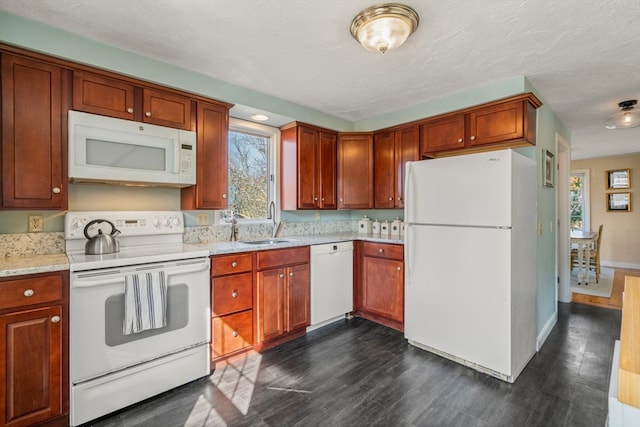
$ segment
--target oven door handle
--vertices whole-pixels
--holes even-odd
[[[113,284],[125,283],[124,281],[126,274],[119,273],[117,276],[108,277],[100,279],[91,279],[85,278],[74,280],[72,286],[77,288],[101,286]],[[191,266],[180,266],[180,268],[172,268],[164,271],[167,277],[175,275],[179,275],[193,273],[208,270],[209,268],[209,263],[202,263]],[[146,269],[138,269],[140,270],[133,271],[130,273],[144,272]]]

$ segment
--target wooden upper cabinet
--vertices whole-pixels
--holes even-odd
[[[191,108],[192,100],[187,97],[158,90],[143,88],[143,108],[144,116],[142,121],[148,123],[187,130],[192,130],[191,113]]]
[[[406,162],[419,160],[419,127],[416,125],[396,130],[377,133],[374,136],[374,196],[376,208],[404,208],[404,175]]]
[[[181,189],[181,209],[226,209],[228,204],[227,192],[228,188],[228,149],[229,109],[227,105],[198,102],[197,107],[197,154],[196,185]]]
[[[337,133],[305,124],[294,123],[281,128],[281,205],[283,210],[310,209],[336,209],[336,159]]]
[[[373,135],[369,133],[345,133],[338,136],[338,169],[337,173],[338,181],[338,209],[372,209],[374,205],[373,185],[374,181],[374,162]]]
[[[421,125],[422,143],[422,153],[429,153],[459,149],[465,147],[465,118],[464,114],[442,118],[429,120]]]
[[[531,93],[519,95],[426,120],[421,123],[421,154],[425,157],[437,157],[441,155],[450,155],[504,148],[516,148],[536,144],[536,109],[541,106],[541,102]]]
[[[73,109],[95,114],[187,130],[193,130],[192,115],[192,99],[187,96],[147,87],[140,86],[124,81],[84,71],[74,71],[73,86]]]
[[[1,59],[2,123],[2,208],[67,210],[66,141],[66,114],[69,102],[67,95],[70,91],[68,70],[42,62],[8,54],[3,54]]]
[[[134,85],[129,83],[82,71],[74,71],[73,76],[73,109],[76,110],[101,115],[130,120],[134,120],[134,114],[136,107],[134,99]],[[140,110],[140,106],[136,109]]]

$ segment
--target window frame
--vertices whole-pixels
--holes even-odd
[[[570,171],[570,176],[582,176],[583,181],[582,186],[583,197],[582,206],[583,231],[590,231],[590,169],[576,169]]]
[[[229,117],[229,132],[246,133],[262,137],[265,137],[269,139],[267,150],[267,171],[269,183],[268,182],[267,209],[272,200],[275,205],[275,219],[277,222],[280,218],[279,189],[279,159],[280,131],[278,128],[245,120]],[[254,224],[271,223],[272,220],[266,217],[256,218],[238,218],[236,222],[246,224]],[[215,212],[214,223],[230,223],[230,219],[223,218],[222,214],[223,210]],[[227,170],[229,167],[229,163],[227,163]]]

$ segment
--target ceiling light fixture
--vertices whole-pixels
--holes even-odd
[[[396,3],[387,3],[372,6],[360,12],[353,20],[351,26],[351,34],[362,46],[369,50],[384,53],[391,49],[401,46],[417,27],[419,22],[418,14],[411,7]]]
[[[610,116],[604,123],[605,127],[608,129],[622,129],[636,127],[640,125],[640,110],[636,110],[633,106],[637,104],[637,100],[629,100],[618,103],[618,105],[621,109],[621,111]]]
[[[252,119],[258,121],[265,121],[269,119],[269,117],[265,115],[261,114],[255,114],[251,116]]]

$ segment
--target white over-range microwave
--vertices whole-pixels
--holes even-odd
[[[68,161],[69,183],[102,183],[178,187],[184,187],[196,184],[196,132],[188,131],[74,111],[68,111]]]

